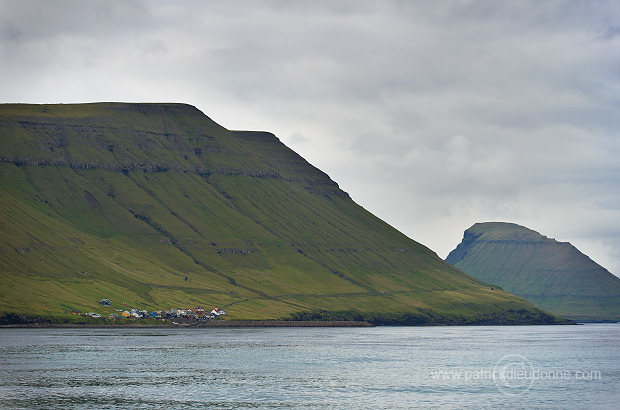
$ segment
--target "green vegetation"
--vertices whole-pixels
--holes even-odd
[[[558,242],[517,224],[494,222],[496,223],[479,223],[466,230],[462,242],[448,256],[445,260],[467,273],[483,281],[499,285],[507,291],[522,297],[539,307],[573,320],[584,321],[620,321],[620,279],[593,261],[569,243]]]
[[[102,324],[106,326],[121,326],[125,327],[130,326],[140,327],[169,326],[169,322],[155,319],[143,319],[137,320],[130,318],[101,319],[85,316],[59,316],[55,315],[49,316],[35,316],[12,313],[7,313],[0,317],[0,326],[5,326],[42,327],[65,326],[102,326]]]
[[[266,132],[235,132],[224,129],[192,106],[177,104],[127,104],[103,103],[70,105],[0,104],[0,280],[0,313],[70,318],[71,310],[111,313],[97,304],[103,297],[111,300],[116,308],[124,304],[146,310],[218,305],[227,309],[227,320],[298,319],[311,312],[357,312],[364,317],[380,312],[388,323],[412,323],[419,319],[434,323],[473,323],[514,318],[514,323],[561,322],[520,299],[472,278],[441,260],[432,251],[410,239],[360,207],[327,176]]]

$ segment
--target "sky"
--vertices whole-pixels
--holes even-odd
[[[520,224],[556,240],[569,242],[615,275],[620,276],[620,2],[613,0],[456,1],[284,0],[280,1],[162,0],[0,0],[0,102],[59,103],[110,101],[135,102],[181,102],[193,105],[227,129],[268,130],[315,166],[327,173],[360,205],[443,258],[460,243],[465,229],[478,222],[502,221]]]

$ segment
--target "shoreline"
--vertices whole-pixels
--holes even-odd
[[[237,321],[211,321],[207,322],[203,325],[198,325],[198,327],[375,327],[375,326],[365,321],[246,321],[241,320]]]
[[[0,325],[0,328],[71,328],[148,328],[152,329],[165,328],[261,328],[266,327],[270,328],[279,327],[376,327],[366,321],[283,321],[267,320],[263,321],[259,320],[217,321],[199,322],[173,323],[166,323],[161,325],[143,324],[136,323],[128,324],[41,324],[37,323]]]
[[[279,327],[286,328],[329,327],[349,328],[395,326],[412,327],[439,327],[462,326],[470,327],[501,326],[544,326],[545,324],[463,324],[462,325],[436,323],[430,324],[404,325],[400,324],[382,325],[377,325],[364,321],[293,321],[271,320],[232,320],[228,321],[220,320],[213,320],[208,322],[198,321],[174,322],[163,323],[159,325],[153,324],[130,323],[122,324],[99,324],[43,323],[9,324],[0,325],[0,329],[7,328],[37,329],[56,328],[63,328],[78,329],[82,328],[97,329],[111,329],[115,328],[124,329],[156,329],[185,328],[189,329],[196,328],[275,328]],[[564,325],[583,325],[587,323],[616,323],[614,322],[571,322],[573,323],[547,324],[551,326]]]

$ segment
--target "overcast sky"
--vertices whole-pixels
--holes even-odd
[[[170,0],[66,1],[0,0],[0,102],[56,103],[110,101],[190,103],[228,129],[269,130],[314,165],[329,174],[359,204],[444,258],[462,239],[463,231],[478,221],[505,221],[518,223],[553,238],[569,242],[616,275],[620,275],[620,1],[359,1],[298,1]]]

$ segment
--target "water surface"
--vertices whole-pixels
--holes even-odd
[[[620,401],[620,323],[574,326],[310,328],[288,328],[110,329],[0,329],[0,408],[20,409],[47,408],[77,409],[148,408],[184,409],[211,407],[224,409],[249,408],[386,409],[411,408],[496,408],[506,406],[521,408],[615,408]]]

